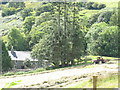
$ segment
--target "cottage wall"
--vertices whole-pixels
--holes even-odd
[[[24,66],[23,61],[12,60],[14,61],[12,61],[14,68],[19,69],[23,68],[21,67]]]
[[[12,60],[13,67],[16,69],[23,69],[23,65],[25,68],[24,64],[24,61],[20,60],[19,61],[15,60]],[[36,68],[38,64],[37,65],[38,61],[31,61],[32,67],[32,68]]]

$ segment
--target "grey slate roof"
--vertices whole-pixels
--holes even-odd
[[[39,60],[32,59],[30,55],[30,51],[13,51],[15,52],[8,51],[9,55],[10,56],[12,60],[22,61],[26,61],[24,60],[29,59],[31,61],[37,61]]]

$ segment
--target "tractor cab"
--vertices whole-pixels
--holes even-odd
[[[101,63],[105,63],[105,60],[101,57],[97,57],[97,60],[93,60],[93,63],[97,64]]]

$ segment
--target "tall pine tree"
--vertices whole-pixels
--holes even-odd
[[[11,59],[5,46],[4,42],[1,40],[0,41],[2,45],[2,57],[0,59],[2,61],[0,61],[2,65],[2,72],[6,71],[10,71],[8,70],[12,69]]]

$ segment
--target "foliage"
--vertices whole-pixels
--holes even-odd
[[[89,54],[93,55],[97,55],[97,51],[96,50],[100,51],[99,50],[97,45],[96,47],[96,43],[99,41],[97,41],[99,37],[99,33],[103,31],[102,30],[107,26],[107,24],[103,22],[104,23],[93,24],[90,29],[87,33],[86,35],[87,41],[87,50]]]
[[[32,15],[32,13],[30,12],[34,11],[30,8],[25,8],[25,9],[21,11],[21,15],[23,19],[23,20],[27,17]]]
[[[26,17],[23,23],[23,31],[26,35],[27,34],[31,31],[32,26],[35,22],[35,17],[31,16],[27,16],[29,17]]]
[[[52,17],[50,21],[49,20],[50,24],[47,24],[47,27],[49,28],[43,28],[44,31],[45,31],[44,29],[47,29],[47,33],[39,43],[33,47],[32,54],[33,58],[35,58],[39,60],[48,60],[52,63],[57,67],[59,67],[60,64],[64,66],[70,64],[70,61],[73,66],[74,62],[74,59],[80,58],[80,57],[84,52],[84,45],[83,33],[80,29],[80,28],[78,24],[78,17],[74,15],[76,15],[77,11],[75,11],[75,7],[73,3],[71,7],[70,6],[70,4],[63,3],[59,4],[56,3],[56,7],[57,6],[55,10],[57,12],[54,14],[52,14]],[[72,13],[74,14],[71,18],[68,14],[67,16],[67,12],[62,12],[62,10],[64,10],[68,9],[69,6],[71,9],[72,8],[74,12]],[[77,17],[77,19],[74,19],[74,17]],[[63,18],[61,21],[60,18]],[[69,19],[70,21],[68,21],[68,17]],[[64,24],[63,26],[60,24]],[[61,6],[62,8],[59,7]],[[68,13],[70,13],[69,11]],[[71,23],[69,22],[71,21]]]
[[[16,74],[13,72],[8,72],[2,75],[5,76],[11,76]]]
[[[115,19],[115,14],[113,15],[113,11],[103,11],[102,13],[97,13],[92,15],[88,20],[88,26],[91,26],[92,24],[94,24],[94,23],[100,23],[100,22],[110,23],[114,25],[117,23],[117,20],[116,20],[117,18]],[[112,23],[115,22],[114,24]],[[113,21],[114,20],[114,21]],[[116,20],[116,21],[115,20]]]
[[[36,16],[38,16],[42,13],[47,12],[52,12],[53,8],[51,4],[52,3],[46,3],[42,5],[41,6],[36,8]]]
[[[32,64],[30,60],[28,59],[27,59],[23,62],[26,67],[31,68],[32,66]]]
[[[41,61],[45,59],[49,60],[49,63],[52,63],[65,66],[65,65],[74,64],[75,59],[79,60],[81,56],[84,56],[85,54],[102,55],[117,56],[117,50],[116,50],[118,46],[116,42],[117,42],[117,34],[116,25],[118,25],[117,12],[117,10],[113,11],[111,11],[115,7],[116,3],[110,4],[112,3],[107,3],[99,1],[102,3],[92,2],[39,2],[11,2],[2,5],[2,15],[4,16],[1,21],[2,21],[1,29],[0,32],[4,32],[3,38],[8,49],[10,50],[12,45],[13,46],[15,50],[29,50],[33,52],[33,56]],[[12,29],[6,27],[7,25],[10,26],[17,26],[17,30],[15,27],[14,29],[16,30],[10,30]],[[111,47],[117,47],[115,48],[110,49],[112,48]],[[109,9],[108,7],[112,7],[112,9],[111,8]],[[87,44],[86,46],[86,41],[87,39]],[[13,16],[17,16],[17,18],[15,17]],[[110,38],[111,40],[107,39]],[[112,43],[113,45],[109,44]],[[115,36],[115,38],[112,37]],[[12,15],[15,14],[17,15]],[[12,16],[7,16],[10,15]],[[86,34],[86,38],[85,37]]]
[[[0,2],[3,4],[7,4],[9,2]]]
[[[95,14],[94,14],[90,17],[88,21],[88,25],[90,26],[95,23],[97,22],[98,16],[101,14],[99,13]]]
[[[13,48],[16,50],[25,50],[25,45],[24,47],[25,43],[24,44],[25,41],[24,34],[22,34],[18,28],[12,28],[7,36],[8,40],[6,43],[7,48],[10,50],[13,45]]]
[[[9,2],[8,4],[8,8],[12,7],[17,8],[21,8],[22,10],[25,6],[25,3],[23,2]]]
[[[26,38],[27,41],[25,42],[28,42],[28,46],[30,46],[27,48],[32,49],[33,46],[40,41],[40,38],[41,40],[44,34],[44,32],[39,30],[40,29],[39,25],[38,27],[33,27],[31,31],[29,33]]]
[[[110,25],[115,26],[119,25],[118,24],[118,13],[115,9],[115,11],[110,18],[110,22],[109,20]]]
[[[113,12],[111,11],[104,11],[106,12],[102,12],[98,17],[97,23],[98,21],[98,23],[101,22],[109,23],[110,19],[111,16]]]
[[[88,39],[89,37],[88,44],[88,52],[93,55],[98,55],[113,56],[118,56],[118,31],[117,26],[111,26],[111,27],[109,26],[105,23],[99,23],[97,24],[93,24],[91,28],[88,32],[86,36]]]
[[[9,57],[8,52],[3,41],[0,40],[1,43],[2,41],[2,60],[1,58],[2,62],[2,69],[3,73],[4,71],[8,71],[12,69],[12,65],[10,55]]]
[[[2,17],[3,17],[15,14],[16,13],[23,9],[25,6],[24,2],[9,2],[7,7],[4,7],[2,10]]]
[[[94,8],[91,6],[95,3],[93,2],[87,2],[86,4],[86,8],[90,9]]]
[[[101,9],[106,7],[106,5],[104,4],[99,3],[95,2],[87,2],[86,4],[86,8],[89,9]]]
[[[105,28],[103,32],[101,33],[100,34],[100,38],[99,36],[98,43],[99,41],[98,45],[101,44],[103,44],[99,47],[101,47],[101,50],[99,52],[100,55],[111,56],[119,57],[118,52],[118,46],[119,48],[118,43],[118,27],[116,26],[113,26]]]
[[[15,14],[17,11],[14,7],[9,7],[11,8],[3,8],[2,11],[2,17],[3,17]]]
[[[105,8],[107,6],[104,4],[98,4],[97,8],[100,9]]]
[[[23,81],[22,80],[18,80],[18,81],[11,82],[9,83],[5,83],[5,84],[4,88],[11,88],[16,85],[21,84],[19,83]],[[4,90],[4,89],[0,89],[3,90]]]

